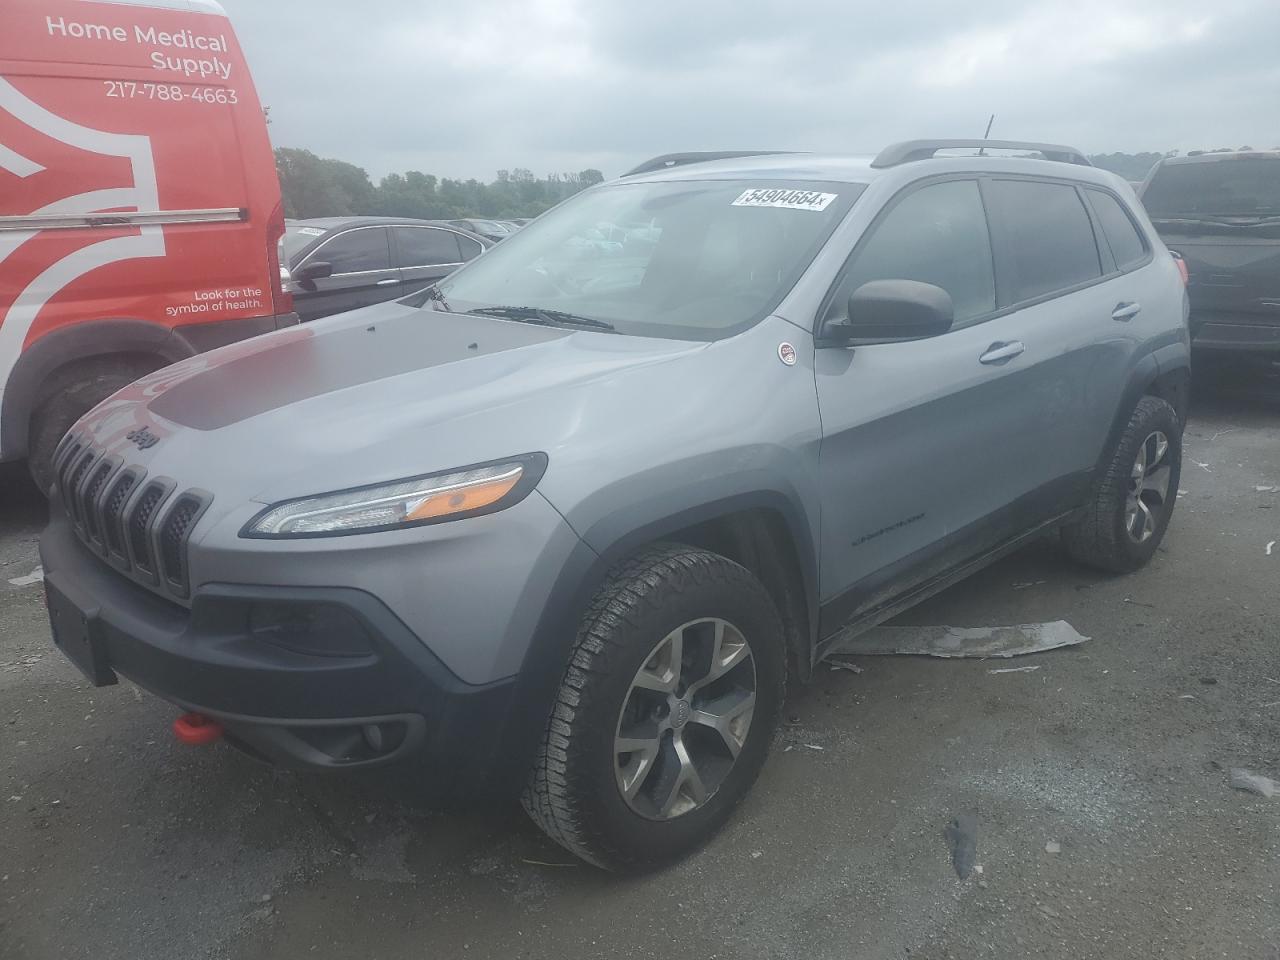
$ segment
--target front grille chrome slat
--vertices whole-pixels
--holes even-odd
[[[189,538],[213,499],[207,491],[190,489],[175,494],[177,483],[166,477],[148,478],[144,468],[123,463],[119,456],[105,456],[82,436],[67,437],[58,449],[54,463],[57,490],[79,540],[135,580],[177,599],[187,599],[190,590],[188,556]]]

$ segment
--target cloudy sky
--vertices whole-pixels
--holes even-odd
[[[647,156],[676,150],[755,148],[871,153],[890,141],[925,136],[980,136],[990,112],[997,114],[993,136],[1069,143],[1091,153],[1280,144],[1280,2],[1273,0],[812,0],[326,0],[222,0],[237,28],[263,101],[271,107],[273,141],[358,163],[374,177],[404,169],[489,180],[498,168],[526,167],[537,173],[598,167],[609,177]]]

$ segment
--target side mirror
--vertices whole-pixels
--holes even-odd
[[[320,261],[311,261],[299,269],[293,276],[293,280],[304,281],[311,281],[332,276],[334,268],[330,262]]]
[[[846,343],[856,340],[906,340],[926,338],[945,333],[951,329],[954,318],[954,309],[951,297],[947,291],[935,285],[911,280],[874,280],[859,286],[848,299],[848,318],[824,322],[819,339],[828,343]]]

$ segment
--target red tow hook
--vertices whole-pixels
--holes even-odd
[[[173,723],[173,731],[177,739],[184,744],[195,746],[210,744],[223,736],[223,726],[215,720],[205,715],[193,712],[189,712],[178,717]]]

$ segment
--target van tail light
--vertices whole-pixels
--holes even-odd
[[[1175,251],[1169,251],[1175,261],[1184,285],[1185,286],[1189,285],[1189,270],[1185,258],[1179,253]]]
[[[292,293],[285,290],[283,282],[283,270],[280,260],[280,242],[285,232],[285,221],[282,203],[277,203],[268,220],[267,243],[268,267],[271,285],[274,312],[277,316],[292,313],[294,309]]]

